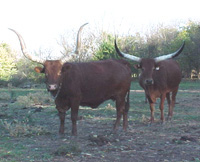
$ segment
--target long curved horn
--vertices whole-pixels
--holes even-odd
[[[89,23],[86,23],[82,25],[79,29],[77,36],[76,48],[74,52],[68,55],[73,56],[75,54],[79,54],[81,45],[81,33],[84,26],[88,24]],[[64,63],[68,61],[69,60],[69,56],[67,55],[68,56],[64,56],[61,60],[62,63]]]
[[[20,44],[23,55],[28,59],[35,62],[42,64],[44,64],[44,60],[43,60],[40,58],[35,56],[33,57],[28,53],[25,43],[22,37],[18,32],[13,29],[7,28],[10,30],[14,32],[18,37]]]
[[[126,58],[134,61],[139,62],[142,60],[140,59],[142,58],[138,57],[128,54],[121,52],[118,47],[116,42],[116,38],[115,41],[115,48],[117,52],[121,57],[125,57]]]
[[[155,61],[158,62],[168,59],[177,57],[183,50],[185,45],[185,41],[184,41],[180,48],[175,52],[170,54],[165,55],[154,58]]]
[[[81,45],[81,35],[83,27],[89,23],[86,23],[82,25],[79,29],[77,36],[77,41],[75,53],[78,54],[79,54]]]

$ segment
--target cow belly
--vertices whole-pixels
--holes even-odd
[[[90,88],[92,89],[85,91],[87,90],[83,91],[82,92],[80,105],[83,106],[88,106],[92,108],[96,108],[105,101],[110,99],[115,100],[115,99],[119,92],[120,91],[116,89],[116,85],[114,90],[112,87],[112,89],[100,87]]]
[[[81,106],[85,106],[93,108],[97,108],[101,103],[100,104],[94,103],[88,103],[84,102],[86,103],[81,103]]]
[[[111,99],[114,100],[114,97],[108,97],[110,98],[106,98],[96,99],[98,98],[92,99],[82,100],[80,104],[82,106],[87,106],[92,108],[96,108],[101,104],[107,100]]]
[[[83,106],[87,106],[92,108],[96,108],[102,103],[104,102],[100,102],[98,101],[96,102],[83,102],[79,105]]]

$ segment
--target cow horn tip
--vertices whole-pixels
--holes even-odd
[[[9,30],[14,31],[14,29],[10,28],[8,28]]]

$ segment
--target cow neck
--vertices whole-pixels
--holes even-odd
[[[57,98],[60,93],[62,85],[62,83],[60,83],[57,91],[54,97],[54,93],[51,93],[52,96],[54,100]]]

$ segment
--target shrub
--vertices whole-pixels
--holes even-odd
[[[30,93],[26,96],[21,96],[17,97],[17,101],[14,103],[19,107],[23,107],[21,108],[27,107],[25,108],[30,107],[36,105],[43,105],[49,103],[47,104],[52,103],[53,103],[53,99],[50,96],[50,95],[44,92],[37,92],[35,93]]]
[[[5,120],[0,120],[0,124],[7,132],[8,130],[9,135],[13,137],[25,136],[38,135],[49,134],[49,133],[45,128],[40,126],[36,126],[30,125],[22,121],[14,120],[11,122],[9,122]]]
[[[66,144],[59,147],[58,148],[55,152],[54,154],[60,156],[64,156],[73,157],[73,155],[79,155],[82,151],[80,148],[80,147],[77,143],[73,142],[68,143],[70,144]]]
[[[10,100],[11,99],[11,95],[9,93],[5,92],[0,92],[0,100]]]

